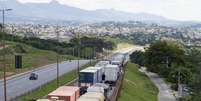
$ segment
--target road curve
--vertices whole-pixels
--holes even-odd
[[[57,75],[56,68],[56,64],[51,64],[42,67],[35,71],[34,72],[38,74],[38,80],[34,81],[30,81],[29,79],[30,73],[26,73],[22,75],[15,77],[11,79],[7,80],[7,93],[8,99],[12,99],[17,97],[28,92],[37,88],[44,84],[45,84],[55,79],[56,79],[56,73]],[[77,67],[77,60],[72,60],[71,62],[67,61],[63,62],[59,64],[59,68],[60,76],[71,71],[76,69]],[[3,85],[3,80],[0,80],[0,101],[4,101],[4,95],[3,90],[4,92]],[[80,60],[80,65],[83,65],[88,63],[90,61],[86,60]]]
[[[151,80],[157,87],[159,89],[158,100],[159,101],[178,101],[176,99],[172,94],[169,87],[168,86],[164,81],[164,80],[157,75],[157,74],[149,72],[147,72],[145,68],[139,70],[143,72],[144,72]]]

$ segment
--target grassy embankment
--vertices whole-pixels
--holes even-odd
[[[18,101],[29,101],[33,99],[39,99],[45,96],[56,89],[57,87],[57,80],[54,80],[49,83],[41,87],[40,88],[33,91],[15,100]],[[77,71],[75,70],[73,71],[72,71],[69,73],[64,74],[61,78],[60,76],[60,85],[64,85],[73,80],[77,77],[77,73],[76,75]],[[81,67],[84,68],[89,67],[89,66],[94,65],[95,65],[96,62],[92,62],[92,64],[90,65],[90,63],[83,66]]]
[[[57,53],[52,51],[38,49],[24,44],[12,42],[7,42],[6,45],[7,46],[5,50],[6,50],[6,62],[7,76],[13,75],[19,73],[27,71],[38,67],[53,63],[56,63],[56,59]],[[22,69],[15,69],[15,54],[16,54],[19,53],[22,55]],[[67,55],[60,55],[60,61],[65,60],[71,59],[75,59],[75,57]],[[2,77],[3,73],[2,74],[3,69],[4,68],[0,68],[0,78]],[[1,61],[0,62],[0,66],[2,67],[3,63],[3,61]],[[0,54],[1,54],[3,54],[2,50],[0,50]],[[2,60],[2,55],[0,57],[1,60]]]
[[[118,101],[157,101],[157,98],[158,90],[155,86],[146,75],[138,71],[138,69],[136,65],[132,63],[129,62],[126,68],[126,72],[124,80],[122,89]]]
[[[133,44],[125,43],[121,43],[117,44],[117,49],[115,50],[122,50],[120,49],[130,48],[134,46]]]

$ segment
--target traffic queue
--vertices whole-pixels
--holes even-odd
[[[118,53],[120,54],[115,54],[110,60],[102,61],[97,62],[94,66],[86,68],[80,71],[79,72],[78,87],[76,86],[64,86],[60,87],[54,91],[49,94],[48,93],[47,99],[40,99],[36,101],[106,101],[110,95],[107,94],[113,90],[111,89],[115,87],[115,84],[119,77],[123,73],[123,69],[124,65],[128,62],[129,58],[129,55],[127,54],[122,54]]]

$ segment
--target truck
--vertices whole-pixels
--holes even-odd
[[[103,67],[111,63],[109,62],[111,61],[98,61],[100,62],[96,63],[95,67]]]
[[[97,70],[98,75],[97,73],[98,76],[97,77],[97,82],[95,83],[99,83],[102,82],[102,76],[104,72],[104,67],[98,67],[94,66],[96,67],[88,67],[87,69],[91,70],[89,69],[93,70]]]
[[[104,71],[105,75],[105,79],[106,83],[113,84],[116,82],[119,76],[119,74],[120,70],[118,65],[107,64],[109,65],[105,66]]]
[[[85,70],[81,70],[79,73],[79,82],[81,85],[82,86],[90,86],[98,82],[98,70],[96,69],[83,69]]]

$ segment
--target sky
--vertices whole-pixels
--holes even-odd
[[[166,18],[184,21],[201,21],[201,0],[57,0],[59,3],[64,4],[75,7],[87,10],[106,9],[112,9],[129,12],[136,13],[147,13],[154,14],[166,17]],[[42,3],[40,2],[47,3],[53,1],[51,0],[17,0],[23,3],[33,2],[38,3]]]

